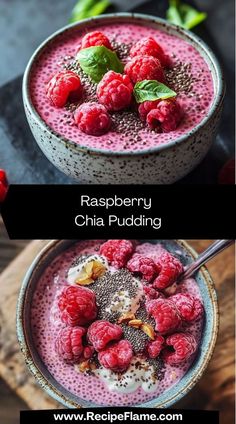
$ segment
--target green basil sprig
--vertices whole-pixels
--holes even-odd
[[[169,7],[167,11],[167,20],[170,22],[182,27],[186,29],[190,29],[198,25],[207,18],[207,14],[203,12],[200,12],[191,6],[187,4],[183,3],[179,0],[169,0]]]
[[[124,67],[122,63],[119,59],[116,53],[112,51],[104,46],[94,46],[92,47],[86,48],[79,51],[76,57],[83,71],[88,75],[89,75],[94,82],[99,82],[107,71],[112,70],[119,73],[123,72]]]
[[[137,103],[141,103],[145,101],[153,101],[155,100],[171,98],[176,96],[176,93],[164,84],[159,82],[155,80],[143,80],[143,81],[136,83],[134,89],[134,96],[136,100]]]
[[[83,19],[99,15],[106,11],[106,10],[111,4],[109,0],[99,0],[101,1],[93,0],[79,0],[73,8],[70,20],[71,23],[77,22]]]

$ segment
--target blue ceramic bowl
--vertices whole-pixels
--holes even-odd
[[[39,279],[44,270],[54,259],[58,255],[70,247],[75,241],[62,240],[64,241],[52,241],[40,252],[31,265],[24,279],[19,296],[17,311],[17,334],[21,349],[28,367],[38,382],[47,393],[68,408],[95,407],[100,405],[90,403],[72,394],[57,382],[47,369],[40,357],[36,349],[32,338],[30,318],[30,311],[34,290]],[[202,267],[195,277],[199,287],[204,304],[205,312],[205,320],[201,342],[198,354],[189,370],[179,382],[157,398],[147,402],[135,406],[163,408],[169,407],[178,401],[188,393],[194,386],[203,374],[208,364],[213,352],[217,337],[219,320],[217,298],[214,284],[206,268]],[[185,241],[179,240],[149,240],[149,242],[155,243],[160,242],[171,252],[175,252],[180,258],[184,265],[189,263],[198,255]]]

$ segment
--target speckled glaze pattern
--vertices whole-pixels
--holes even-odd
[[[92,19],[86,20],[74,25],[66,27],[53,35],[40,46],[31,59],[25,72],[23,83],[23,97],[26,114],[31,130],[39,146],[48,159],[59,169],[66,174],[82,183],[109,184],[168,184],[173,183],[187,174],[203,159],[215,138],[221,113],[224,94],[224,84],[221,69],[215,57],[208,47],[197,37],[191,33],[168,23],[164,20],[150,16],[135,14],[111,14]],[[177,35],[190,43],[199,51],[206,61],[211,71],[215,89],[215,98],[208,114],[192,131],[176,140],[160,146],[130,153],[122,152],[115,152],[93,148],[83,147],[72,141],[66,139],[52,131],[38,115],[30,99],[29,86],[30,73],[32,65],[47,43],[51,42],[58,33],[72,30],[93,27],[98,22],[102,24],[130,22],[148,26],[165,31],[172,35]]]
[[[72,394],[57,382],[48,371],[41,359],[35,348],[31,332],[30,321],[30,309],[33,295],[36,284],[47,266],[59,255],[77,241],[69,240],[51,241],[39,254],[30,267],[24,279],[19,296],[17,310],[17,334],[21,349],[28,367],[41,386],[47,393],[67,407],[72,408],[93,407],[98,405],[87,402]],[[199,352],[191,367],[181,380],[157,398],[139,405],[139,407],[151,407],[162,408],[169,407],[178,401],[190,391],[201,377],[208,364],[212,355],[218,334],[219,316],[217,298],[213,282],[206,268],[202,267],[200,271],[196,273],[195,278],[199,287],[204,304],[205,312],[205,320]],[[167,250],[180,254],[184,265],[189,264],[193,259],[197,257],[197,253],[184,241],[180,240],[144,240],[154,243],[162,243]]]

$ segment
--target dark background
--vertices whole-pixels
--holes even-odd
[[[76,0],[56,0],[52,1],[44,0],[0,0],[0,100],[0,168],[6,169],[11,183],[63,183],[74,183],[74,181],[67,177],[55,168],[42,154],[34,140],[25,118],[21,97],[21,88],[22,74],[29,59],[36,47],[49,35],[67,23]],[[208,43],[215,52],[223,66],[227,83],[227,92],[223,117],[217,139],[207,156],[199,167],[179,183],[217,183],[219,171],[225,162],[234,156],[234,0],[195,0],[194,5],[209,14],[206,22],[193,30]],[[164,0],[147,1],[143,0],[113,0],[114,7],[113,11],[124,11],[133,10],[145,13],[151,13],[164,17],[168,2]]]

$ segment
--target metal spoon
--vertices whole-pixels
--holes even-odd
[[[226,248],[230,246],[234,241],[235,240],[217,240],[212,244],[204,251],[197,257],[197,259],[190,264],[185,267],[183,273],[179,276],[178,281],[179,282],[183,279],[191,277],[201,266],[211,259],[216,255]]]

